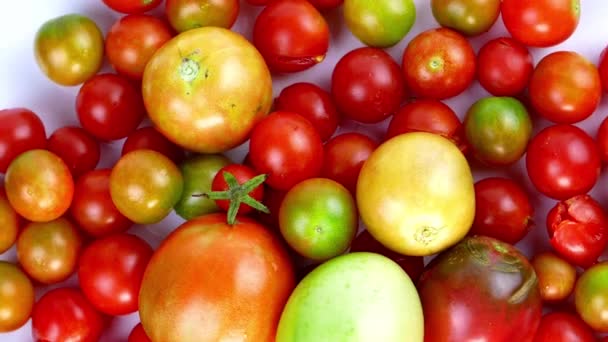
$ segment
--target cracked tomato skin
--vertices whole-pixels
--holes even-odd
[[[171,141],[185,149],[201,153],[215,153],[222,152],[237,146],[245,141],[254,125],[268,114],[273,100],[271,75],[260,53],[242,36],[227,29],[215,27],[205,27],[186,31],[173,38],[155,53],[145,68],[142,83],[142,91],[145,105],[151,120],[157,129]]]

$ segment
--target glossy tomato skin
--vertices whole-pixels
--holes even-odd
[[[504,23],[511,36],[515,39],[528,46],[537,47],[547,47],[559,44],[569,38],[575,30],[578,25],[580,17],[580,0],[544,0],[534,1],[520,0],[503,0],[501,6],[501,12]]]
[[[601,156],[603,162],[608,164],[608,116],[602,120],[602,121],[598,129],[596,139]]]
[[[255,127],[251,134],[250,145],[250,159],[255,171],[269,175],[265,183],[279,190],[286,190],[303,180],[318,176],[321,171],[323,159],[323,144],[319,135],[310,122],[301,115],[290,112],[273,112]]]
[[[102,0],[107,6],[116,11],[123,13],[131,14],[136,13],[143,13],[151,10],[159,6],[162,1],[163,0]]]
[[[442,26],[453,29],[467,36],[475,36],[483,33],[489,30],[495,23],[500,13],[500,0],[431,0],[431,6],[432,12],[435,19]]]
[[[229,191],[229,186],[224,177],[224,173],[227,172],[231,174],[236,178],[237,182],[241,185],[258,175],[251,167],[240,164],[230,164],[221,168],[217,173],[213,179],[211,186],[212,191]],[[264,186],[262,183],[261,185],[252,190],[249,194],[252,198],[260,202],[263,200],[264,194]],[[239,214],[244,215],[250,213],[255,209],[250,206],[242,203],[239,207],[238,212]],[[215,200],[218,207],[224,211],[228,211],[230,204],[230,200]]]
[[[132,330],[128,337],[128,341],[126,342],[152,342],[146,334],[141,323],[138,323]]]
[[[425,341],[468,341],[475,340],[503,342],[512,341],[532,342],[542,314],[542,305],[536,275],[528,260],[513,246],[489,237],[478,236],[466,238],[449,250],[441,254],[428,266],[418,282],[418,287],[425,316]],[[497,282],[502,286],[496,287]]]
[[[41,119],[33,112],[26,108],[9,108],[0,110],[0,172],[5,173],[10,163],[16,157],[23,152],[34,149],[44,149],[46,146],[46,133],[44,125]]]
[[[67,341],[90,342],[98,341],[102,334],[106,324],[105,319],[87,300],[80,290],[75,288],[62,287],[51,290],[45,293],[35,304],[32,314],[32,334],[34,341],[40,342],[53,341],[51,342]]]
[[[601,162],[598,149],[593,139],[584,130],[572,125],[559,124],[545,128],[532,138],[528,146],[526,157],[526,167],[529,178],[538,191],[549,197],[559,200],[564,200],[579,194],[584,194],[591,190],[597,181],[600,173]]]
[[[283,0],[270,2],[256,18],[253,31],[253,43],[263,56],[271,71],[277,73],[289,73],[298,72],[309,68],[323,61],[329,47],[329,28],[326,21],[319,11],[310,3],[305,0]]]
[[[604,314],[608,309],[608,262],[603,262],[593,266],[585,271],[579,278],[576,284],[574,292],[574,301],[576,310],[579,315],[591,328],[597,332],[604,333],[608,333],[608,317]]]
[[[571,124],[581,121],[591,116],[598,107],[601,99],[602,89],[600,76],[596,66],[583,56],[576,52],[568,51],[558,51],[545,56],[536,66],[529,83],[529,96],[533,107],[540,115],[553,122]]]
[[[171,233],[155,252],[145,272],[139,298],[139,312],[142,325],[152,341],[174,341],[195,342],[216,341],[235,336],[246,336],[247,341],[266,341],[273,340],[282,310],[295,285],[294,271],[288,254],[278,239],[265,227],[246,217],[238,217],[236,225],[228,226],[225,214],[210,214],[186,222]],[[192,312],[217,313],[200,316]]]
[[[563,311],[546,313],[542,318],[533,342],[596,342],[597,340],[593,332],[587,324],[574,314]]]
[[[480,84],[490,93],[495,96],[515,96],[524,91],[534,70],[534,61],[532,56],[526,46],[512,38],[508,37],[500,37],[491,40],[484,44],[479,51],[477,57],[477,78]]]
[[[0,333],[15,331],[23,326],[29,320],[35,300],[35,296],[33,284],[25,273],[16,265],[2,260],[0,263],[0,309],[2,313],[0,317]]]
[[[381,49],[369,47],[361,47],[353,50],[341,57],[333,70],[331,84],[331,93],[340,112],[345,118],[364,123],[378,123],[396,112],[401,104],[405,96],[405,90],[403,77],[399,70],[399,66],[388,53]]]
[[[184,157],[185,151],[170,141],[156,129],[153,127],[149,126],[139,128],[129,135],[122,146],[121,155],[124,155],[132,151],[140,149],[147,149],[156,151],[161,153],[177,163],[181,161]]]
[[[608,47],[604,48],[600,54],[600,57],[598,63],[598,70],[600,77],[602,85],[602,88],[604,92],[608,92]]]
[[[167,0],[165,3],[165,11],[168,20],[172,27],[178,32],[182,32],[199,27],[210,26],[222,27],[229,29],[233,26],[239,14],[240,6],[238,0],[219,0],[214,1],[200,0]]]
[[[555,303],[565,300],[570,296],[574,288],[577,276],[577,271],[575,267],[565,260],[552,252],[542,252],[534,256],[531,261],[539,280],[539,287],[541,296],[543,301]]]
[[[48,139],[47,149],[60,157],[66,164],[69,168],[74,179],[76,179],[86,172],[95,169],[100,161],[101,153],[99,144],[96,139],[86,132],[83,128],[74,126],[65,126],[54,131]]]
[[[343,4],[344,0],[307,0],[320,11],[326,11],[337,8]]]
[[[0,231],[0,254],[2,254],[11,248],[15,242],[16,242],[21,224],[21,219],[11,205],[7,197],[6,192],[2,185],[0,188],[0,224],[3,228]]]
[[[402,58],[402,68],[406,84],[409,90],[420,97],[442,100],[453,97],[461,93],[469,87],[475,77],[476,63],[475,51],[465,37],[453,30],[445,28],[438,28],[424,31],[412,39],[405,48]]]

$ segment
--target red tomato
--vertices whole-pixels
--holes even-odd
[[[271,71],[280,73],[295,72],[307,69],[323,61],[329,47],[329,28],[324,18],[315,7],[305,0],[284,0],[270,2],[262,11],[256,19],[253,31],[253,43],[262,55]]]
[[[288,111],[300,114],[310,121],[318,132],[322,140],[326,141],[333,135],[337,128],[339,123],[339,116],[336,107],[330,94],[316,85],[311,83],[300,82],[291,85],[283,89],[275,101],[275,111]]]
[[[325,11],[333,9],[338,7],[342,5],[344,1],[345,0],[307,0],[314,6],[319,10],[321,11]]]
[[[331,93],[339,110],[346,118],[365,123],[378,123],[397,111],[405,95],[405,89],[403,77],[400,72],[399,66],[388,53],[378,48],[364,47],[350,51],[341,58],[336,65],[332,75]]]
[[[530,78],[534,69],[534,63],[533,58],[526,46],[511,38],[507,37],[501,37],[488,41],[479,51],[477,57],[477,78],[480,84],[490,93],[495,96],[514,96],[520,94],[527,86]]]
[[[95,241],[85,248],[80,257],[78,272],[78,278],[81,289],[92,305],[100,311],[109,315],[123,315],[138,311],[138,298],[140,286],[145,269],[153,253],[153,249],[143,240],[133,235],[127,234],[116,234]]]
[[[81,127],[66,126],[58,129],[49,137],[47,149],[61,158],[66,164],[70,170],[74,179],[78,178],[85,172],[95,169],[100,159],[101,150],[98,142]]]
[[[132,330],[129,336],[128,337],[128,341],[126,342],[152,342],[146,334],[141,323],[138,323]]]
[[[602,85],[603,90],[604,92],[608,92],[608,47],[607,47],[602,50],[598,64],[598,69]]]
[[[74,195],[70,209],[71,216],[81,229],[90,235],[97,238],[115,233],[124,232],[132,226],[133,222],[120,213],[112,201],[110,193],[110,181],[111,169],[100,169],[88,172],[81,176],[75,185]]]
[[[319,135],[310,122],[299,114],[288,112],[273,112],[252,129],[249,151],[251,162],[257,172],[269,175],[265,183],[279,190],[287,190],[300,181],[320,175],[323,159],[323,144]]]
[[[116,11],[129,14],[136,13],[143,13],[147,11],[151,10],[157,7],[163,0],[102,0],[107,6]]]
[[[236,179],[240,185],[242,185],[256,176],[258,175],[251,167],[240,164],[229,164],[229,165],[222,167],[217,173],[213,179],[211,187],[211,191],[228,191],[230,188],[224,177],[225,172],[232,174]],[[250,191],[248,195],[255,200],[262,201],[264,194],[264,187],[263,184]],[[231,201],[229,200],[215,200],[218,207],[225,211],[228,211]],[[238,213],[243,215],[251,212],[255,209],[246,204],[242,203],[238,209]]]
[[[538,327],[534,341],[535,342],[593,342],[598,341],[590,327],[576,315],[566,312],[551,312],[543,316]]]
[[[573,125],[558,124],[545,128],[532,138],[528,146],[526,157],[526,165],[528,176],[535,187],[543,194],[554,199],[563,200],[577,195],[586,193],[591,190],[599,178],[601,163],[599,152],[594,140],[583,130]]]
[[[246,2],[252,5],[257,6],[264,6],[271,0],[246,0]]]
[[[260,211],[257,211],[255,216],[258,221],[268,227],[272,229],[276,233],[278,237],[282,239],[279,229],[279,213],[280,207],[285,196],[287,191],[272,189],[274,188],[267,187],[265,189],[263,202],[269,210],[269,213],[265,213]]]
[[[580,0],[503,0],[501,6],[501,13],[504,24],[512,37],[526,45],[537,47],[547,47],[559,44],[569,38],[575,30],[578,25],[580,14]]]
[[[553,122],[571,124],[581,121],[592,115],[599,105],[602,93],[601,82],[598,70],[592,63],[583,56],[575,52],[569,51],[558,51],[545,56],[537,65],[531,77],[529,85],[529,95],[532,106],[540,115]]]
[[[106,325],[105,319],[87,300],[80,290],[73,288],[64,288],[52,289],[43,295],[35,304],[32,314],[32,336],[36,342],[45,342],[49,341],[56,342],[62,341],[87,342],[94,342],[98,341]]]
[[[402,67],[407,87],[418,96],[440,100],[453,97],[461,93],[469,87],[475,77],[476,63],[475,53],[469,41],[462,35],[450,29],[444,28],[437,28],[422,32],[411,40],[405,49],[402,58]]]
[[[85,82],[79,91],[76,101],[76,110],[82,127],[98,139],[109,141],[125,138],[137,128],[145,116],[145,110],[141,93],[128,79],[115,74],[98,74]]]
[[[44,149],[46,146],[46,134],[44,125],[40,118],[31,110],[24,108],[13,108],[0,110],[0,173],[5,173],[11,161],[20,154],[26,151],[34,149]]]
[[[333,138],[324,145],[324,156],[323,167],[321,173],[322,176],[333,180],[341,184],[349,190],[353,196],[356,192],[356,187],[359,173],[363,164],[379,144],[367,136],[360,133],[353,132],[339,135]]]
[[[601,124],[598,130],[596,139],[598,144],[601,157],[604,162],[608,162],[608,116],[603,119]]]
[[[170,141],[161,133],[153,127],[149,126],[147,127],[143,127],[136,130],[129,135],[122,146],[121,155],[124,155],[132,151],[140,149],[147,149],[159,152],[178,164],[185,156],[184,150]]]
[[[144,68],[151,57],[161,46],[172,38],[173,34],[170,27],[162,20],[149,15],[135,14],[137,15],[128,15],[121,18],[110,28],[105,41],[105,48],[106,54],[110,63],[117,72],[133,79],[142,79]]]

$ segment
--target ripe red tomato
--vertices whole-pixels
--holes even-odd
[[[246,2],[252,5],[257,6],[264,6],[271,0],[246,0]]]
[[[308,119],[313,125],[318,132],[322,140],[326,141],[333,135],[337,128],[339,123],[339,115],[336,107],[330,94],[318,86],[312,83],[300,82],[284,88],[275,101],[275,111],[287,111],[297,113]]]
[[[480,84],[490,93],[495,96],[514,96],[520,94],[527,86],[530,78],[534,69],[534,63],[533,58],[526,46],[509,37],[501,37],[489,41],[482,46],[477,55],[477,78]]]
[[[137,80],[142,79],[144,70],[147,63],[153,54],[163,45],[172,38],[173,34],[170,27],[165,21],[149,15],[137,14],[124,16],[120,19],[110,28],[105,41],[105,49],[109,62],[118,73]]]
[[[598,64],[598,69],[602,85],[603,90],[604,92],[608,92],[608,45],[607,47],[603,49],[600,55],[600,56]]]
[[[603,161],[608,163],[608,116],[603,119],[601,123],[597,132],[597,136],[596,138],[600,153],[601,157]]]
[[[533,1],[525,0],[503,0],[501,6],[501,14],[505,25],[512,37],[528,46],[541,47],[547,47],[559,44],[569,38],[575,30],[578,25],[580,14],[580,0],[537,0]]]
[[[139,290],[145,269],[153,253],[153,249],[143,240],[133,235],[127,234],[117,234],[96,240],[86,247],[80,257],[78,269],[78,276],[80,288],[93,306],[98,310],[109,315],[124,315],[137,311]]]
[[[388,53],[379,48],[363,47],[350,51],[339,60],[334,69],[331,82],[331,92],[339,110],[346,118],[363,123],[378,123],[397,111],[405,95],[404,81],[399,66]]]
[[[164,155],[176,163],[180,163],[185,156],[184,150],[169,140],[161,133],[152,126],[146,126],[148,127],[143,127],[136,130],[129,135],[122,146],[121,155],[124,155],[132,151],[140,149],[146,149],[156,151]]]
[[[532,138],[528,146],[526,157],[526,167],[529,178],[538,191],[549,197],[560,200],[564,200],[579,194],[585,194],[591,190],[599,178],[601,163],[599,152],[594,140],[584,130],[572,125],[559,124],[545,128]]]
[[[320,11],[325,11],[333,9],[338,7],[342,5],[344,1],[345,0],[307,0]]]
[[[49,137],[47,149],[57,155],[63,160],[70,170],[74,179],[78,178],[85,172],[95,169],[100,159],[101,154],[100,147],[97,141],[81,127],[67,126],[58,129]]]
[[[309,68],[323,61],[329,47],[329,28],[325,19],[314,6],[305,0],[283,0],[270,2],[256,18],[253,31],[253,43],[262,55],[272,72],[284,73],[301,71]]]
[[[225,181],[224,174],[226,172],[234,176],[240,185],[242,185],[258,175],[251,167],[240,164],[230,164],[223,167],[217,172],[212,181],[211,190],[215,192],[218,191],[228,191],[230,188],[229,184]],[[261,184],[247,194],[255,200],[262,202],[264,195],[264,186]],[[255,209],[245,203],[241,203],[238,209],[238,214],[244,215],[251,212]],[[228,211],[230,206],[231,200],[215,200],[218,207],[225,211]]]
[[[24,108],[12,108],[0,110],[0,173],[5,173],[12,160],[20,154],[26,151],[34,149],[44,149],[46,146],[46,134],[44,125],[40,118],[31,110]]]
[[[570,51],[558,51],[545,56],[536,66],[529,83],[529,95],[532,106],[540,115],[553,122],[571,124],[581,121],[592,115],[599,105],[602,93],[601,82],[598,70],[588,59],[576,52]]]
[[[137,128],[146,114],[141,93],[127,78],[114,74],[98,74],[85,82],[79,91],[76,101],[76,110],[82,127],[92,135],[101,140],[110,141],[125,138]]]
[[[534,342],[593,342],[598,341],[590,327],[576,315],[568,312],[563,312],[557,311],[555,312],[547,313],[542,318],[534,339]]]
[[[411,40],[405,49],[402,58],[402,67],[407,87],[417,96],[441,100],[453,97],[461,93],[469,87],[475,77],[476,63],[475,53],[469,41],[462,35],[450,29],[444,28],[437,28],[422,32]]]
[[[290,112],[273,112],[252,129],[250,141],[250,159],[252,164],[257,172],[267,174],[266,184],[279,190],[287,190],[300,181],[320,175],[323,159],[323,144],[319,135],[310,122],[301,115]]]
[[[126,342],[152,342],[146,334],[141,323],[138,323],[132,330],[128,337],[128,341]]]
[[[116,11],[129,14],[138,13],[143,13],[151,10],[157,7],[163,0],[102,0],[107,6]]]

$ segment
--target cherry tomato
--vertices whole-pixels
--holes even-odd
[[[269,213],[265,213],[261,211],[257,211],[255,214],[256,219],[261,223],[270,228],[282,239],[282,235],[280,234],[279,221],[279,213],[280,207],[285,196],[287,191],[273,189],[273,188],[268,187],[265,189],[263,202],[269,210]]]
[[[178,32],[182,32],[199,27],[210,26],[221,27],[229,29],[233,26],[238,16],[240,7],[239,0],[167,0],[165,4],[165,11],[168,20],[172,27]]]
[[[0,259],[0,333],[14,331],[22,327],[29,319],[35,299],[34,288],[29,278],[15,265]]]
[[[593,332],[585,322],[575,315],[568,312],[558,312],[546,313],[542,318],[534,339],[534,342],[595,342],[597,340]]]
[[[81,127],[67,126],[58,129],[49,137],[47,149],[57,155],[63,160],[70,170],[74,179],[78,178],[85,172],[95,169],[100,160],[101,153],[99,143]]]
[[[224,173],[231,173],[237,181],[239,185],[242,185],[258,175],[251,167],[240,164],[230,164],[223,167],[217,172],[212,181],[211,190],[215,192],[220,191],[229,191],[231,186],[226,182]],[[248,195],[255,200],[262,201],[264,194],[264,185],[259,185],[246,195]],[[242,202],[238,208],[238,214],[244,215],[251,212],[255,209]],[[221,210],[228,211],[232,200],[216,200],[216,203]]]
[[[501,0],[431,0],[431,6],[432,12],[435,19],[441,26],[453,29],[468,36],[475,36],[483,33],[489,30],[495,23],[500,13],[500,8]]]
[[[500,37],[491,40],[484,44],[479,51],[477,57],[477,78],[480,84],[490,93],[495,96],[514,96],[519,94],[524,91],[534,70],[534,63],[533,58],[526,46],[509,37]]]
[[[528,46],[541,47],[547,47],[556,45],[564,41],[570,37],[578,25],[580,16],[580,0],[538,0],[534,1],[524,0],[503,0],[501,6],[501,13],[504,24],[512,37]]]
[[[99,74],[84,83],[80,89],[76,101],[76,110],[82,127],[92,135],[101,140],[110,141],[124,138],[134,131],[142,121],[145,115],[145,110],[142,99],[141,92],[127,79],[115,74]]]
[[[117,72],[130,78],[138,80],[142,79],[144,70],[147,63],[151,57],[161,46],[172,38],[173,34],[170,27],[162,20],[149,15],[137,14],[131,14],[123,17],[113,24],[107,35],[105,43],[105,50],[109,61],[112,66]]]
[[[330,94],[315,84],[303,82],[299,82],[284,88],[275,101],[275,111],[288,111],[300,114],[309,120],[318,132],[322,140],[326,141],[333,135],[337,128],[339,123],[339,115],[332,98]]]
[[[550,54],[541,59],[537,65],[531,77],[529,85],[529,96],[533,107],[540,115],[553,122],[572,124],[583,120],[592,115],[599,105],[602,93],[601,82],[598,70],[589,60],[576,52],[570,51],[558,51]]]
[[[153,249],[143,240],[133,235],[127,234],[116,234],[96,240],[85,248],[80,258],[78,269],[78,277],[80,286],[84,294],[93,306],[98,310],[109,315],[124,315],[137,311],[139,290],[145,269],[153,253]]]
[[[425,31],[419,34],[410,41],[404,51],[402,58],[402,67],[407,87],[417,96],[441,100],[453,97],[461,93],[469,87],[475,77],[476,63],[475,53],[469,41],[463,36],[455,31],[445,28],[438,28]]]
[[[138,13],[143,13],[151,10],[155,8],[161,4],[162,0],[102,0],[107,6],[116,11],[129,14]]]
[[[80,177],[75,185],[74,195],[70,209],[71,216],[81,229],[91,236],[98,238],[103,236],[126,231],[134,224],[118,210],[112,200],[110,192],[110,181],[111,169],[91,170]]]
[[[594,264],[604,251],[608,243],[608,218],[599,203],[588,194],[573,197],[558,203],[548,212],[546,223],[551,245],[566,260],[578,266],[586,268]]]
[[[602,262],[586,270],[579,278],[575,286],[574,295],[574,301],[576,310],[581,318],[593,329],[597,332],[608,333],[608,315],[605,314],[608,312],[608,262]]]
[[[285,73],[303,71],[323,61],[329,47],[329,28],[324,18],[314,6],[305,0],[283,0],[270,2],[256,18],[253,31],[253,43],[262,55],[272,72]]]
[[[602,160],[608,164],[608,116],[603,119],[598,129],[597,134],[597,138],[596,138],[601,156]]]
[[[534,224],[532,220],[534,213],[534,209],[526,192],[518,183],[508,178],[491,177],[480,180],[475,183],[475,205],[476,203],[475,218],[469,234],[489,236],[511,244],[515,244],[525,237]]]
[[[378,123],[396,112],[399,108],[405,95],[404,81],[399,66],[388,53],[381,49],[369,47],[363,47],[350,51],[341,58],[336,65],[332,75],[331,92],[338,108],[345,118],[364,123]]]
[[[73,197],[74,185],[73,179],[68,167],[58,156],[46,150],[34,149],[23,153],[13,160],[6,173],[4,181],[7,196],[10,203],[17,213],[29,221],[40,222],[46,222],[54,220],[63,215],[69,208]]]
[[[62,341],[93,342],[98,341],[101,336],[106,324],[105,319],[87,300],[79,289],[66,287],[62,287],[53,289],[45,293],[35,304],[32,314],[32,336],[36,342],[50,341],[57,342]]]
[[[560,124],[547,127],[542,130],[532,138],[528,146],[526,157],[526,166],[528,175],[535,188],[547,196],[559,200],[564,200],[579,194],[584,194],[591,190],[597,181],[600,173],[601,162],[598,149],[593,139],[584,131],[576,126]]]
[[[608,92],[608,45],[607,47],[603,49],[600,55],[599,61],[598,64],[598,70],[600,77],[602,85],[602,88],[604,92]]]
[[[576,268],[565,260],[551,252],[544,252],[535,255],[531,261],[538,278],[541,297],[545,302],[558,302],[567,299],[573,291],[577,277]]]
[[[24,108],[12,108],[0,110],[0,173],[5,173],[12,160],[20,154],[26,151],[34,149],[44,149],[46,146],[46,134],[44,125],[41,119],[35,113],[28,109]]]
[[[2,254],[12,247],[15,242],[16,242],[21,222],[20,218],[9,202],[4,187],[0,185],[0,227],[2,227],[0,230],[0,254]]]
[[[327,142],[324,147],[324,159],[321,174],[322,176],[333,180],[339,183],[345,187],[354,195],[356,192],[356,187],[359,173],[363,164],[379,144],[366,135],[355,132],[350,133],[344,133],[336,136]]]
[[[344,0],[307,0],[314,6],[319,10],[321,11],[325,11],[333,9],[338,7],[343,4]]]
[[[149,126],[147,127],[143,127],[136,130],[129,135],[122,146],[121,155],[124,155],[132,151],[140,149],[147,149],[156,151],[166,156],[176,163],[181,161],[184,157],[184,150],[170,141],[161,133],[153,127]]]
[[[279,190],[287,190],[301,181],[318,176],[321,171],[323,159],[323,144],[319,135],[310,122],[301,115],[290,112],[274,112],[261,121],[252,131],[250,141],[250,159],[257,172],[269,175],[265,183]]]
[[[128,341],[126,342],[152,342],[146,334],[141,323],[138,323],[132,330],[128,337]]]

